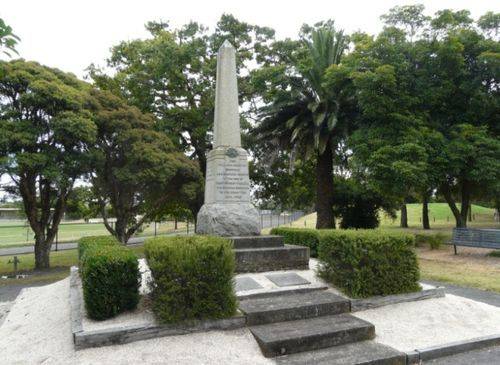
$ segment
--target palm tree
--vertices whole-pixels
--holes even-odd
[[[341,112],[341,99],[337,90],[329,86],[325,81],[326,71],[334,65],[339,65],[348,44],[347,36],[341,31],[336,31],[330,22],[312,30],[309,37],[302,40],[305,58],[292,67],[286,92],[279,93],[271,105],[262,108],[260,118],[261,122],[255,130],[259,138],[275,140],[281,148],[290,149],[295,152],[300,153],[307,159],[315,155],[316,159],[316,194],[317,228],[335,228],[335,220],[332,208],[333,204],[333,165],[334,151],[341,137],[339,119]]]

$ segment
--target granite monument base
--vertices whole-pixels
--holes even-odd
[[[250,203],[227,204],[215,203],[210,204],[204,204],[197,215],[197,224],[196,233],[203,234],[221,236],[253,236],[260,235],[260,227],[259,214],[255,207]]]

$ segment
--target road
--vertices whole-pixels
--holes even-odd
[[[0,249],[0,256],[8,256],[25,254],[34,253],[34,246],[23,246],[21,247],[14,247],[4,248]],[[77,248],[78,242],[72,242],[70,243],[59,243],[57,246],[57,251],[73,249]],[[144,236],[142,237],[134,237],[129,239],[128,245],[137,245],[142,243],[148,238],[154,237],[152,236]],[[56,251],[56,245],[52,243],[51,251]],[[163,235],[184,234],[186,233],[182,233],[176,232],[178,233],[169,233]]]

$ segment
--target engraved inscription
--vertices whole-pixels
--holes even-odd
[[[231,157],[228,153],[209,156],[206,180],[206,202],[216,202],[237,203],[250,201],[249,190],[248,165],[246,154],[240,154],[235,150],[237,156]]]

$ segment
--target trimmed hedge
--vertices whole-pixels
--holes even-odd
[[[160,323],[172,323],[197,319],[210,319],[230,317],[235,314],[237,306],[236,298],[233,287],[233,277],[235,266],[235,261],[230,240],[218,237],[202,236],[187,236],[160,237],[147,240],[145,244],[145,255],[150,268],[153,280],[151,284],[153,305],[153,311]]]
[[[118,240],[113,236],[109,235],[105,236],[104,235],[100,236],[88,236],[80,238],[78,242],[78,258],[80,263],[86,250],[91,247],[98,246],[113,246],[119,244]]]
[[[93,319],[100,320],[106,319],[114,316],[124,311],[135,309],[139,301],[140,274],[139,270],[137,257],[134,252],[120,245],[110,245],[108,241],[96,242],[85,245],[84,252],[81,261],[81,272],[84,301],[88,316]],[[103,245],[102,242],[107,242]]]
[[[306,229],[286,227],[277,227],[271,229],[270,234],[275,235],[279,235],[284,237],[284,243],[289,244],[310,247],[310,257],[317,257],[319,241],[319,231],[315,229]]]
[[[419,269],[416,255],[413,248],[414,244],[414,236],[407,234],[385,233],[380,231],[360,230],[329,230],[320,232],[319,257],[321,263],[319,271],[319,275],[339,288],[352,297],[368,297],[378,295],[389,295],[416,291],[420,290],[419,281]]]

